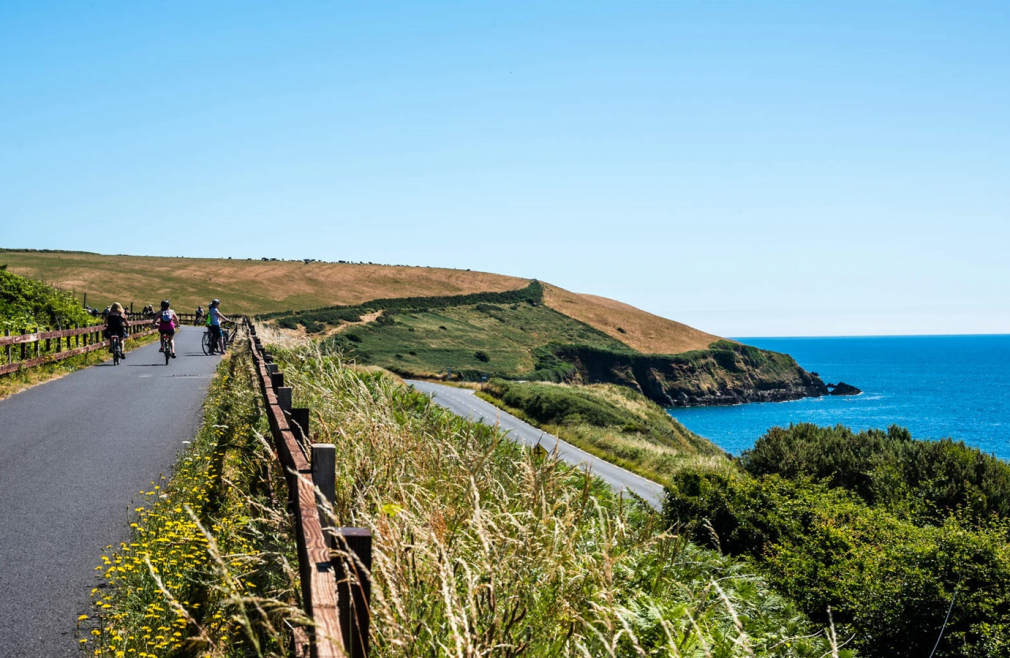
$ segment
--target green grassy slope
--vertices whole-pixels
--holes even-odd
[[[534,354],[536,350],[554,341],[591,345],[607,351],[630,351],[627,347],[602,333],[544,306],[479,304],[385,315],[378,321],[354,327],[329,339],[353,352],[362,363],[382,366],[405,375],[436,375],[449,369],[470,379],[479,378],[480,374],[514,377],[532,376],[537,364]]]
[[[723,340],[714,341],[708,348],[675,355],[649,355],[636,352],[633,348],[602,331],[544,305],[544,286],[535,280],[525,288],[503,292],[450,296],[380,299],[355,306],[337,306],[301,312],[277,313],[261,316],[289,329],[302,328],[311,333],[343,329],[329,340],[366,364],[381,366],[405,376],[426,377],[445,375],[474,381],[487,377],[593,383],[616,383],[628,386],[667,406],[694,404],[729,404],[755,400],[774,401],[828,393],[818,378],[802,370],[790,357]]]
[[[658,405],[630,388],[612,384],[581,386],[527,382],[522,383],[493,380],[477,395],[499,407],[599,457],[660,483],[667,483],[673,475],[686,466],[704,466],[714,468],[727,464],[723,451],[706,439],[690,431],[669,415]]]

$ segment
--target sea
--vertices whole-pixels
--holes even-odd
[[[692,431],[711,440],[726,451],[737,455],[753,446],[756,440],[771,427],[808,422],[824,426],[843,425],[856,429],[883,428],[896,424],[908,428],[916,439],[936,439],[951,437],[1005,460],[1010,460],[1010,335],[961,335],[949,336],[774,338],[740,338],[734,339],[759,348],[790,354],[806,370],[818,373],[826,383],[846,382],[863,390],[859,396],[831,396],[776,403],[754,403],[724,407],[673,408],[667,411]]]

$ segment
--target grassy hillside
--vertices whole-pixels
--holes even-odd
[[[113,301],[144,303],[170,298],[177,309],[188,310],[217,296],[225,313],[269,314],[281,325],[313,332],[342,330],[334,339],[364,362],[407,375],[428,376],[450,369],[472,379],[483,375],[589,383],[613,382],[630,386],[664,405],[732,404],[750,401],[780,401],[828,393],[822,382],[799,368],[791,358],[742,346],[680,324],[607,299],[571,293],[548,284],[486,273],[414,267],[335,263],[135,257],[62,252],[0,251],[0,265],[89,294],[88,303],[97,307]]]
[[[0,250],[0,264],[7,264],[12,272],[55,283],[80,295],[87,291],[89,305],[99,307],[115,301],[141,304],[169,298],[177,309],[190,310],[216,297],[221,299],[226,313],[261,313],[291,309],[317,308],[337,304],[355,304],[377,298],[403,296],[453,295],[490,291],[503,291],[524,287],[529,281],[520,278],[470,271],[435,268],[380,265],[291,261],[278,261],[120,256],[73,252],[33,252]]]
[[[671,355],[641,354],[628,345],[599,330],[545,306],[545,286],[534,280],[524,289],[504,292],[442,297],[375,300],[365,304],[261,316],[289,329],[303,327],[311,333],[343,329],[328,339],[363,363],[383,367],[405,376],[420,377],[445,376],[474,380],[493,377],[576,383],[615,383],[630,387],[667,406],[695,404],[730,404],[755,400],[774,401],[828,393],[821,380],[801,369],[790,356],[760,350],[731,341],[717,340],[706,349]]]
[[[529,279],[463,270],[366,264],[278,261],[117,256],[77,252],[51,252],[0,250],[0,264],[7,263],[12,272],[55,283],[80,295],[87,291],[90,306],[105,306],[113,301],[147,303],[169,297],[178,309],[190,310],[214,297],[222,299],[225,312],[256,313],[313,309],[337,305],[351,306],[382,298],[438,296],[514,290],[527,286]],[[543,303],[559,312],[584,323],[643,353],[670,353],[704,348],[717,337],[606,298],[576,294],[547,284]]]
[[[689,465],[718,466],[725,462],[723,451],[709,441],[691,432],[668,414],[660,406],[627,387],[610,384],[584,386],[493,380],[476,395],[593,454],[659,483],[668,483],[672,475]]]
[[[671,354],[704,349],[720,338],[674,321],[651,314],[626,304],[599,296],[572,293],[552,285],[545,285],[544,303],[551,308],[589,325],[643,353],[650,354]]]

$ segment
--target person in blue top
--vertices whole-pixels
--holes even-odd
[[[219,309],[220,301],[217,299],[213,299],[210,305],[208,313],[208,325],[212,334],[211,348],[210,353],[214,354],[217,347],[220,346],[220,351],[222,355],[226,352],[222,340],[222,331],[221,322],[231,321],[221,313]]]

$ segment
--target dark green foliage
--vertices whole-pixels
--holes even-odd
[[[488,353],[482,350],[478,350],[474,353],[474,357],[479,361],[484,362],[488,362],[490,359]]]
[[[801,425],[770,430],[740,461],[743,469],[736,472],[684,471],[674,476],[668,492],[665,512],[672,523],[694,522],[695,537],[732,555],[748,556],[763,568],[771,581],[815,620],[825,621],[829,605],[843,633],[853,634],[861,655],[891,658],[929,656],[955,591],[958,599],[936,657],[993,657],[1010,655],[1010,524],[1003,515],[1008,493],[1007,465],[960,443],[915,441],[904,428],[855,433],[845,429]]]
[[[63,292],[43,283],[14,274],[5,270],[0,270],[0,336],[5,328],[14,333],[23,330],[33,330],[37,327],[53,329],[61,328],[65,329],[75,324],[82,326],[96,323],[95,319],[87,314],[70,293]]]
[[[946,439],[939,441],[916,441],[904,427],[892,426],[887,431],[871,430],[856,433],[845,427],[819,427],[810,423],[784,428],[771,428],[741,459],[741,465],[753,475],[776,474],[792,479],[803,476],[826,481],[830,486],[843,487],[855,493],[871,505],[881,505],[898,514],[908,514],[914,520],[922,522],[941,522],[951,512],[960,508],[969,511],[972,517],[984,519],[993,514],[1006,518],[1010,515],[1010,465],[963,443]]]

